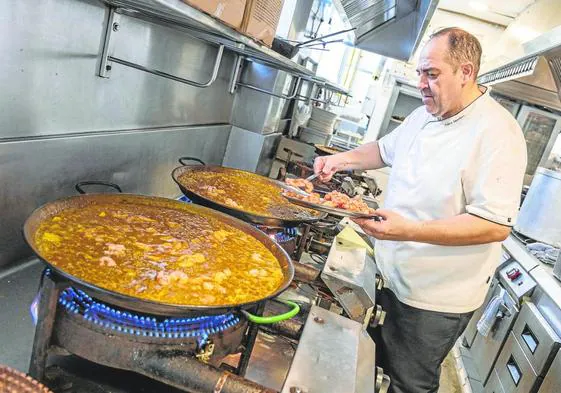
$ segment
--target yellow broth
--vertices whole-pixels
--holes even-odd
[[[224,305],[255,301],[271,294],[277,290],[283,281],[283,273],[278,261],[264,245],[253,237],[210,216],[158,207],[105,203],[67,209],[42,223],[34,236],[40,255],[50,263],[73,276],[107,290],[148,300],[179,305]]]
[[[189,190],[210,200],[232,208],[265,217],[288,219],[308,218],[321,215],[316,211],[295,205],[282,196],[280,187],[262,176],[247,172],[228,168],[224,171],[208,171],[198,170],[188,171],[177,178],[179,182]]]

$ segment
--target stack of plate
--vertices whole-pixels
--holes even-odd
[[[312,111],[311,116],[308,122],[308,128],[326,134],[331,135],[333,132],[334,124],[337,117],[337,114],[315,107],[313,107]]]

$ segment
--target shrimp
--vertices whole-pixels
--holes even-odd
[[[107,266],[112,267],[117,266],[117,264],[114,259],[108,256],[104,256],[99,259],[100,263],[100,266]]]

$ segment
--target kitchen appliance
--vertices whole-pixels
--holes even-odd
[[[528,237],[553,246],[557,247],[561,246],[561,197],[561,172],[554,171],[543,168],[538,168],[526,197],[520,211],[515,230]]]
[[[494,372],[505,392],[519,393],[534,392],[538,389],[561,345],[561,339],[550,326],[533,303],[529,302],[524,304],[494,367]],[[487,384],[485,391],[492,392],[494,386]]]
[[[559,352],[553,362],[543,382],[538,391],[538,393],[556,393],[561,391],[561,352]]]
[[[523,297],[531,294],[536,286],[535,282],[521,264],[510,258],[498,269],[497,277],[493,279],[485,302],[481,308],[475,313],[466,330],[464,338],[464,345],[468,346],[480,379],[484,385],[490,379],[495,362],[500,351],[508,337],[510,331],[519,313]],[[479,319],[488,303],[496,297],[500,297],[501,302],[492,325],[491,332],[485,337],[478,332],[476,326]]]
[[[248,332],[248,323],[243,314],[232,312],[219,315],[209,315],[169,318],[133,311],[93,298],[85,292],[72,286],[70,282],[47,268],[41,280],[37,310],[37,324],[29,372],[36,379],[43,381],[47,372],[48,357],[55,352],[67,355],[75,355],[95,363],[115,368],[133,371],[174,387],[191,389],[198,392],[202,389],[210,391],[216,386],[224,385],[223,392],[238,392],[241,385],[250,392],[270,392],[266,389],[239,376],[227,374],[214,367],[228,354],[238,350],[239,346],[252,347],[255,336]],[[248,355],[240,357],[240,370],[247,366]]]
[[[376,0],[337,0],[333,2],[346,26],[357,28],[354,32],[354,46],[360,49],[368,51],[407,62],[416,50],[437,6],[438,1],[430,0],[398,0],[394,1]]]
[[[556,145],[559,134],[561,130],[561,116],[547,111],[528,106],[523,106],[518,115],[517,120],[521,127],[526,141],[528,162],[525,174],[524,184],[529,185],[538,167],[546,167],[553,150]],[[559,149],[559,144],[556,148]]]
[[[477,81],[482,84],[494,84],[493,88],[496,93],[555,110],[561,110],[560,92],[561,70],[559,66],[561,62],[561,3],[555,0],[539,0],[534,2],[529,6],[513,21],[509,25],[503,33],[507,40],[502,43],[508,45],[507,49],[494,58],[487,61],[482,65],[483,72]],[[523,31],[531,32],[531,36],[537,38],[529,39],[529,34],[519,34]]]

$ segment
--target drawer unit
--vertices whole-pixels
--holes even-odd
[[[538,376],[523,351],[520,345],[512,332],[511,332],[497,360],[495,367],[498,377],[505,392],[512,393],[526,393],[530,392],[537,381]]]
[[[561,392],[561,352],[558,353],[551,365],[539,390],[538,389],[538,393],[557,393]]]
[[[496,370],[492,370],[491,374],[487,383],[484,390],[484,393],[506,393],[500,381],[497,373]]]
[[[550,326],[533,303],[525,303],[522,307],[516,322],[515,323],[512,331],[524,354],[538,375],[543,376],[547,371],[561,344],[561,339]]]

